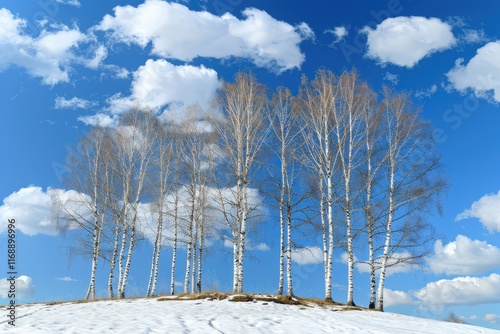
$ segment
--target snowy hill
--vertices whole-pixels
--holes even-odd
[[[382,333],[386,334],[415,333],[449,334],[472,333],[500,333],[494,330],[466,325],[412,317],[397,314],[363,310],[331,305],[322,306],[311,303],[292,305],[281,304],[266,300],[268,296],[263,296],[258,300],[239,302],[231,301],[232,297],[221,300],[211,297],[194,300],[175,300],[168,298],[150,298],[118,300],[107,300],[91,302],[69,302],[57,304],[31,304],[18,306],[16,310],[16,327],[9,326],[4,316],[0,324],[1,333],[173,333],[357,333]]]

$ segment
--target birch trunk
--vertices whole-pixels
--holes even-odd
[[[284,190],[282,186],[279,203],[280,227],[280,246],[279,263],[280,269],[279,274],[278,295],[282,295],[283,293],[284,278],[285,254],[285,247],[284,243],[285,233],[284,228],[285,230],[284,215],[283,209],[284,195]],[[282,184],[284,184],[283,166],[282,168]]]
[[[135,222],[137,214],[135,212],[134,222],[132,223],[130,236],[129,245],[126,262],[124,274],[122,281],[122,283],[120,287],[119,298],[125,298],[125,291],[131,264],[133,252],[135,244],[135,238],[136,226]]]
[[[187,245],[186,254],[186,266],[184,282],[184,293],[189,293],[189,281],[191,264],[192,238],[192,231]]]
[[[93,235],[93,252],[91,268],[91,274],[89,286],[85,299],[95,299],[95,279],[98,261],[100,242],[101,231],[100,224],[98,217],[97,216],[94,222]],[[94,215],[98,215],[97,203],[95,207]]]
[[[150,276],[148,283],[147,296],[151,296],[155,294],[156,284],[158,273],[158,266],[161,249],[162,236],[163,228],[163,208],[160,208],[159,212],[159,216],[157,220],[157,228],[154,245],[153,244],[153,249],[151,265]]]
[[[119,225],[117,224],[115,228],[114,235],[115,237],[113,245],[113,249],[111,258],[110,267],[110,272],[108,278],[108,294],[109,298],[114,298],[113,282],[117,256],[118,255],[119,241]]]
[[[118,264],[119,273],[118,290],[118,298],[124,298],[123,290],[122,290],[124,271],[124,267],[125,253],[127,242],[127,226],[123,224],[122,229],[121,243]]]
[[[238,260],[239,262],[239,257],[238,253],[240,248],[239,247],[239,240],[240,240],[239,236],[239,232],[233,232],[236,234],[233,238],[233,292],[238,292],[239,288],[239,270],[238,272],[239,267]]]
[[[384,304],[384,295],[383,297],[387,265],[389,255],[389,251],[391,239],[392,226],[394,209],[394,189],[395,167],[395,162],[394,157],[392,152],[389,157],[390,163],[389,188],[388,209],[388,213],[386,227],[386,233],[384,247],[383,251],[381,268],[380,273],[378,291],[378,309],[383,312]]]
[[[292,267],[292,211],[290,206],[288,206],[287,211],[287,267],[287,279],[288,295],[289,297],[293,297],[293,290]]]
[[[197,269],[196,271],[197,263],[197,247],[198,231],[197,222],[194,227],[195,232],[193,238],[192,249],[191,254],[192,252],[191,269],[191,293],[195,292],[196,277]]]
[[[331,293],[332,279],[333,254],[334,248],[334,234],[333,211],[333,198],[332,167],[331,162],[332,164],[330,153],[330,145],[329,136],[326,132],[328,128],[327,119],[325,116],[324,121],[324,132],[326,165],[327,191],[327,201],[328,205],[327,210],[328,214],[327,218],[328,226],[328,239],[329,243],[328,248],[328,257],[327,261],[328,265],[327,280],[326,284],[325,299],[327,301],[332,301]]]
[[[175,189],[174,194],[175,197],[174,202],[174,213],[173,222],[174,226],[173,237],[173,249],[172,254],[171,273],[171,277],[170,294],[174,296],[175,290],[175,274],[177,254],[178,232],[178,206],[179,200],[178,191],[179,190]]]

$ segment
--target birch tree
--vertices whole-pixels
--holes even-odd
[[[364,184],[365,198],[363,209],[366,223],[366,227],[368,252],[368,259],[370,283],[370,291],[369,308],[374,310],[376,302],[376,272],[377,268],[375,260],[375,250],[374,239],[377,233],[380,216],[378,208],[381,200],[378,195],[378,190],[380,174],[381,169],[385,160],[382,147],[382,132],[380,128],[381,120],[381,108],[377,108],[376,97],[374,93],[370,93],[371,97],[368,97],[366,108],[362,111],[363,115],[364,133],[365,147],[364,151],[365,159],[364,169],[360,170],[362,183]]]
[[[172,182],[173,182],[173,189],[171,198],[172,198],[171,206],[173,207],[173,211],[170,216],[173,226],[172,254],[171,267],[170,277],[171,281],[170,286],[170,295],[174,295],[175,291],[175,274],[177,258],[178,237],[179,223],[179,209],[180,201],[179,190],[180,186],[179,179],[179,168],[177,164],[175,164],[173,174],[174,178]],[[177,153],[175,156],[177,157]]]
[[[147,174],[151,166],[153,149],[153,138],[157,131],[158,121],[155,114],[150,111],[132,110],[122,116],[119,126],[114,137],[114,149],[113,153],[116,160],[116,175],[118,175],[119,189],[121,196],[119,216],[117,215],[122,230],[121,241],[118,257],[119,280],[118,285],[118,298],[125,298],[125,291],[137,235],[138,206],[145,195],[145,189],[147,185]]]
[[[243,292],[243,282],[245,246],[247,230],[248,217],[250,210],[248,197],[256,166],[257,156],[265,141],[268,130],[266,122],[265,110],[267,102],[266,89],[262,84],[258,83],[255,77],[251,74],[237,73],[234,83],[223,83],[217,102],[223,116],[223,120],[217,124],[217,132],[220,139],[219,145],[224,153],[224,163],[222,167],[223,171],[232,177],[236,184],[232,189],[234,195],[231,200],[224,196],[219,196],[221,209],[224,213],[225,221],[232,234],[233,254],[233,292]],[[232,217],[227,213],[229,208],[233,209],[237,213]]]
[[[419,112],[412,104],[407,93],[394,93],[388,88],[384,86],[382,106],[385,124],[385,140],[387,147],[386,167],[387,171],[387,198],[386,221],[384,230],[385,238],[381,260],[381,264],[378,288],[378,309],[382,311],[384,307],[383,291],[388,267],[391,263],[391,249],[408,249],[419,246],[424,245],[426,240],[415,237],[415,232],[422,231],[422,226],[416,224],[422,222],[421,217],[427,213],[434,204],[438,203],[439,196],[446,187],[446,183],[440,173],[441,167],[440,158],[436,151],[435,143],[429,123],[422,121]],[[416,257],[411,254],[405,258],[397,259],[397,263],[408,261]],[[395,231],[399,232],[399,240],[394,240]],[[418,229],[414,229],[412,225],[417,225]],[[394,225],[401,224],[400,228]]]
[[[300,136],[299,113],[294,109],[293,102],[293,97],[289,89],[282,87],[278,87],[269,106],[269,121],[274,139],[270,144],[275,155],[279,162],[277,167],[279,176],[274,179],[273,188],[278,189],[278,194],[272,196],[277,204],[279,213],[280,237],[280,252],[279,257],[280,267],[278,287],[278,295],[283,295],[285,271],[287,279],[287,295],[293,297],[292,262],[292,257],[293,245],[292,232],[298,225],[296,216],[299,212],[304,214],[307,208],[300,205],[310,196],[310,192],[305,190],[300,194],[296,193],[297,181],[300,174],[299,151],[301,147],[299,142]]]
[[[363,113],[365,109],[369,108],[370,94],[370,90],[366,84],[360,82],[359,77],[355,70],[349,73],[345,72],[340,76],[336,86],[338,98],[333,110],[334,122],[334,128],[340,175],[342,181],[339,190],[342,200],[337,202],[344,216],[346,231],[347,258],[348,272],[347,305],[351,306],[355,305],[353,298],[354,288],[354,250],[353,246],[355,233],[353,225],[353,216],[358,209],[355,203],[362,190],[363,185],[358,184],[353,186],[353,178],[356,171],[363,163],[364,157],[361,153],[364,142],[364,136]]]
[[[172,187],[172,164],[173,152],[175,147],[173,134],[168,132],[164,127],[157,127],[157,132],[154,138],[153,166],[152,177],[154,184],[152,185],[154,202],[152,204],[152,210],[157,213],[155,239],[153,247],[151,269],[146,296],[151,296],[155,294],[158,276],[158,268],[162,246],[164,240],[163,233],[163,224],[167,217],[167,212],[168,208],[167,197]]]
[[[299,93],[299,107],[304,125],[301,132],[304,143],[304,149],[306,156],[305,161],[308,167],[313,172],[318,183],[321,219],[322,223],[325,281],[325,300],[331,301],[332,271],[334,244],[334,223],[333,219],[334,191],[335,184],[334,176],[338,158],[338,151],[335,146],[335,119],[332,113],[338,98],[335,86],[337,79],[331,71],[319,70],[316,74],[316,78],[309,83],[304,76]]]
[[[85,299],[95,299],[96,295],[95,281],[98,262],[101,252],[101,238],[105,224],[106,216],[108,212],[106,191],[109,183],[109,177],[108,158],[106,154],[109,143],[109,129],[97,127],[92,129],[89,133],[80,139],[76,150],[70,152],[68,159],[68,167],[71,172],[66,181],[67,185],[73,190],[74,198],[66,199],[61,198],[59,192],[52,192],[53,209],[57,218],[67,221],[80,227],[85,234],[91,237],[91,265],[89,285]],[[81,241],[85,244],[85,235]]]

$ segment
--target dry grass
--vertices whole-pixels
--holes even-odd
[[[348,306],[344,304],[329,300],[298,297],[294,296],[292,297],[285,295],[234,293],[227,293],[212,291],[214,292],[196,293],[182,293],[171,296],[172,295],[155,296],[146,298],[156,298],[157,301],[211,300],[223,300],[227,299],[232,302],[261,302],[264,304],[273,303],[289,305],[295,305],[299,306],[301,311],[316,306],[323,307],[330,307],[335,306],[330,310],[335,311],[352,311],[371,310],[367,308],[355,306]],[[77,304],[87,303],[97,301],[103,301],[118,300],[120,299],[102,298],[90,300],[59,301],[55,301],[47,303],[39,303],[49,305],[57,305],[66,303]],[[146,297],[130,297],[125,299],[129,301],[136,299],[141,299]]]
[[[229,301],[234,302],[249,302],[254,301],[254,297],[253,295],[243,294],[239,294],[237,295],[233,295],[229,300]]]
[[[325,307],[340,306],[332,311],[342,311],[365,310],[365,308],[354,306],[347,306],[338,302],[312,298],[292,297],[285,295],[276,295],[244,294],[213,292],[209,292],[205,293],[183,293],[171,296],[160,297],[156,299],[159,301],[199,300],[203,299],[214,300],[222,300],[227,299],[232,302],[256,302],[273,303],[289,305],[297,305],[301,306],[300,309],[304,309],[316,306]]]
[[[204,299],[215,300],[215,299],[219,300],[223,300],[227,298],[228,296],[227,294],[218,292],[212,292],[208,293],[182,293],[171,296],[169,296],[161,297],[157,298],[157,301],[190,300],[199,300]]]
[[[345,306],[344,304],[333,301],[326,300],[320,299],[308,298],[296,297],[301,305],[309,306],[310,304],[314,304],[322,307],[331,306]]]

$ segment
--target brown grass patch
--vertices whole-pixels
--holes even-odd
[[[309,304],[313,304],[324,307],[327,306],[344,306],[344,304],[333,301],[320,299],[308,298],[296,297],[301,305],[309,306],[307,305]]]
[[[253,295],[249,295],[247,294],[243,295],[237,294],[239,295],[233,295],[229,300],[229,301],[236,302],[249,302],[254,300],[254,299]]]
[[[223,300],[227,298],[227,294],[218,292],[213,292],[211,293],[193,293],[195,294],[187,293],[183,293],[172,296],[168,296],[162,297],[157,298],[157,301],[164,301],[185,300],[197,300],[204,299],[215,300],[215,299],[219,300]]]

